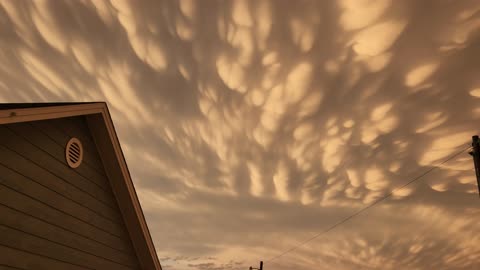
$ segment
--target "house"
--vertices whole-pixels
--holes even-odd
[[[106,103],[90,103],[0,104],[0,269],[67,269],[71,270],[82,269],[161,269],[149,231],[139,203]]]

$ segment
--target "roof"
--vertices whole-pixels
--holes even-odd
[[[84,104],[93,104],[106,103],[104,102],[53,102],[51,103],[0,103],[0,110],[7,109],[12,109],[33,108],[44,107],[59,106],[73,105]]]
[[[142,269],[161,270],[160,263],[137,196],[110,114],[106,102],[89,102],[87,103],[18,103],[0,104],[0,124],[24,122],[43,120],[76,116],[85,116],[87,123],[100,155],[112,189],[120,209],[137,256]]]

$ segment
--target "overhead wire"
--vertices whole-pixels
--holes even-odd
[[[271,262],[295,250],[317,238],[328,233],[344,223],[355,217],[383,201],[389,198],[396,192],[404,188],[435,170],[440,166],[451,160],[468,150],[471,146],[469,146],[454,154],[427,170],[423,173],[406,183],[399,187],[395,188],[384,196],[378,199],[372,203],[350,215],[332,225],[326,229],[321,232],[316,234],[308,239],[281,253],[265,261],[266,262]]]

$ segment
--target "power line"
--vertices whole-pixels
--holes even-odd
[[[390,197],[397,191],[402,189],[416,181],[425,176],[434,170],[438,168],[438,166],[442,165],[463,153],[472,146],[469,146],[454,154],[435,166],[427,170],[420,175],[414,178],[405,184],[398,188],[393,189],[392,191],[372,203],[334,224],[325,230],[304,241],[297,245],[265,261],[266,262],[270,262],[285,255],[286,254],[293,251],[319,237],[331,231],[340,225],[344,223],[372,207],[378,204],[386,199]]]

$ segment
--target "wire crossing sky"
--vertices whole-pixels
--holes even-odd
[[[363,212],[389,198],[394,195],[394,193],[406,187],[425,176],[433,171],[438,168],[438,166],[442,165],[463,153],[467,150],[471,148],[471,146],[469,146],[449,157],[437,165],[432,167],[420,175],[414,178],[405,184],[399,187],[394,189],[389,193],[377,200],[372,203],[349,216],[334,224],[321,232],[310,238],[302,242],[298,245],[291,248],[283,252],[278,255],[268,259],[266,262],[271,262],[281,257],[286,254],[296,250],[300,247],[312,241],[317,238],[326,234],[333,230],[337,227],[355,217],[359,215]]]

